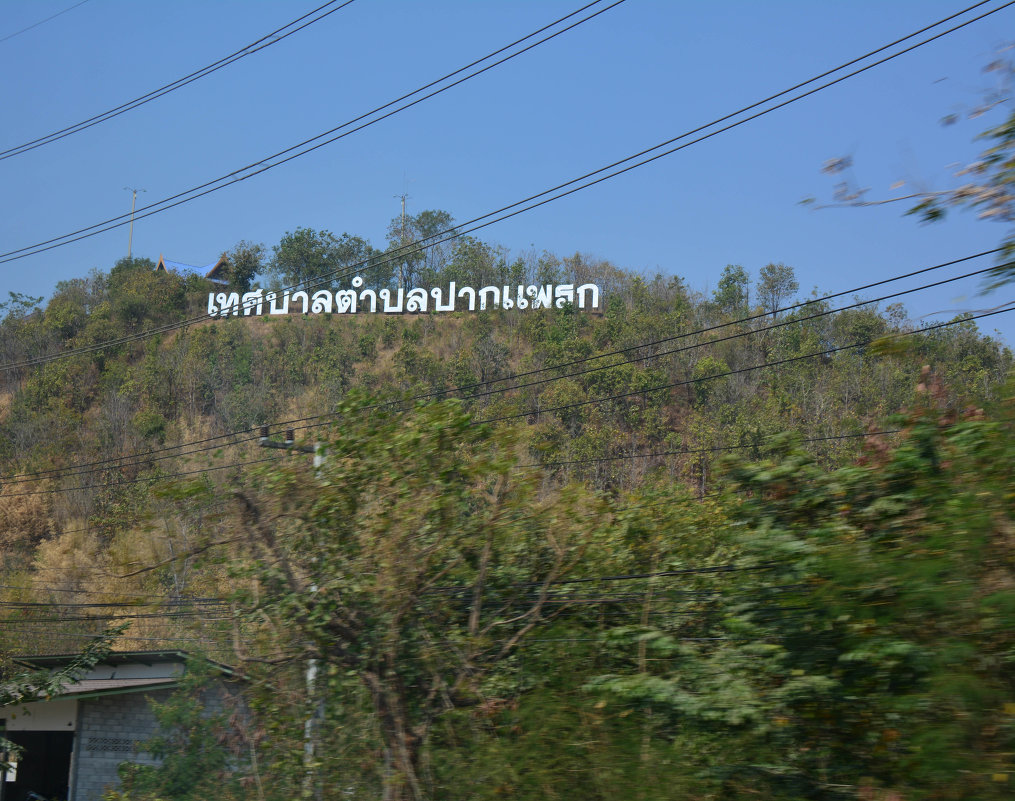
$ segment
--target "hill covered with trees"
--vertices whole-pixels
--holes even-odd
[[[436,210],[394,224],[383,250],[356,236],[298,228],[271,249],[242,241],[228,253],[233,290],[350,285],[356,274],[371,288],[595,283],[602,291],[598,310],[559,306],[416,314],[206,315],[210,282],[135,258],[60,285],[48,302],[13,294],[0,313],[0,597],[5,609],[0,648],[9,653],[78,650],[116,620],[131,623],[115,648],[180,648],[238,665],[248,678],[242,707],[218,745],[210,743],[187,695],[162,710],[170,736],[164,767],[128,771],[124,798],[295,797],[302,793],[362,799],[1007,798],[1013,734],[1012,423],[1011,351],[967,318],[923,326],[908,320],[901,284],[801,294],[793,268],[773,262],[755,276],[728,264],[712,293],[697,292],[678,277],[643,276],[583,255],[516,255],[467,235],[422,248],[454,221]]]

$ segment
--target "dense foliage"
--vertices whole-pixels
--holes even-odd
[[[1012,429],[1011,353],[967,320],[929,331],[909,321],[903,306],[820,300],[796,307],[798,281],[788,265],[767,264],[755,280],[739,265],[725,267],[713,293],[696,293],[677,278],[639,276],[585,256],[512,255],[468,236],[432,249],[410,247],[454,223],[444,211],[392,223],[387,251],[352,235],[298,228],[271,250],[243,241],[228,254],[235,288],[262,281],[310,284],[359,269],[370,286],[595,282],[605,290],[596,314],[564,308],[428,315],[298,315],[208,320],[142,338],[133,336],[203,312],[210,285],[198,276],[161,272],[141,258],[61,284],[47,303],[13,294],[0,311],[0,360],[21,366],[0,373],[0,593],[9,625],[0,629],[0,649],[11,652],[74,650],[116,618],[132,620],[120,648],[179,647],[237,665],[246,676],[243,714],[209,724],[193,691],[162,707],[161,768],[125,769],[124,799],[186,798],[517,799],[998,799],[1007,797],[1015,732]],[[298,450],[260,449],[257,426],[299,419]]]

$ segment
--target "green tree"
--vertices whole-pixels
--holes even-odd
[[[265,249],[263,244],[241,240],[230,250],[223,254],[229,264],[229,287],[241,292],[245,292],[249,290],[254,279],[264,269]]]
[[[144,323],[167,322],[178,317],[185,307],[186,299],[184,282],[179,276],[169,272],[155,271],[155,263],[149,258],[125,258],[118,260],[110,272],[106,287],[114,318],[129,330],[137,330]]]
[[[764,309],[775,315],[777,310],[783,306],[799,288],[794,272],[792,267],[779,263],[770,263],[761,268],[757,288],[758,300]]]
[[[963,417],[942,403],[944,393],[928,378],[921,408],[901,422],[906,431],[896,445],[876,441],[865,464],[829,472],[792,447],[767,462],[732,466],[733,487],[749,499],[729,509],[733,524],[726,539],[739,553],[736,569],[722,579],[712,600],[696,602],[697,616],[674,618],[671,626],[648,626],[636,633],[668,667],[639,675],[612,675],[598,684],[626,703],[647,703],[697,743],[698,765],[712,776],[714,791],[723,798],[823,799],[882,798],[986,801],[1010,797],[1011,753],[1015,740],[1007,705],[1015,689],[1009,661],[1015,647],[1015,591],[1011,582],[1013,514],[1010,499],[1013,429],[1010,402],[993,421],[974,411]]]
[[[152,711],[159,725],[159,733],[145,742],[141,749],[156,760],[157,764],[121,763],[119,772],[123,789],[106,792],[105,801],[203,801],[213,796],[219,799],[239,799],[251,797],[243,789],[241,778],[250,768],[231,746],[235,740],[228,718],[231,710],[212,712],[207,702],[218,689],[209,670],[192,661],[179,689],[163,702],[149,701]],[[254,775],[255,783],[261,778]]]
[[[0,313],[4,313],[7,316],[20,318],[26,316],[39,307],[44,297],[34,297],[20,292],[8,291],[9,300],[0,302]]]
[[[287,632],[287,658],[318,659],[335,675],[353,677],[369,698],[383,748],[383,798],[393,801],[441,796],[427,787],[420,764],[434,721],[450,710],[477,706],[493,693],[518,645],[558,610],[548,605],[548,587],[578,567],[591,539],[588,521],[578,522],[577,509],[593,510],[593,499],[579,490],[540,494],[535,476],[513,471],[514,447],[509,437],[473,423],[456,402],[441,402],[400,414],[363,399],[348,400],[339,407],[340,423],[319,447],[326,460],[315,472],[309,465],[278,468],[265,475],[257,492],[252,488],[237,495],[242,508],[236,526],[257,562],[258,598],[243,598],[251,626],[268,616]]]
[[[720,278],[716,289],[713,294],[713,302],[720,312],[727,314],[741,315],[749,305],[749,288],[750,278],[742,266],[730,264],[725,267]]]
[[[404,222],[401,216],[393,218],[388,228],[388,258],[392,259],[391,268],[406,289],[435,282],[449,261],[454,242],[439,242],[445,237],[455,233],[453,216],[448,212],[440,210],[425,210],[416,215],[406,215]]]
[[[362,271],[375,252],[363,238],[345,233],[338,237],[326,230],[316,231],[309,228],[298,228],[293,232],[287,232],[273,249],[273,254],[270,265],[273,272],[284,285],[297,286],[307,289],[336,285],[346,286],[353,276],[345,274],[353,270]],[[365,276],[373,281],[385,280],[381,277],[372,274]]]

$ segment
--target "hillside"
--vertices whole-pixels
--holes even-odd
[[[0,646],[7,653],[75,650],[117,619],[131,625],[114,647],[203,651],[251,672],[258,733],[237,747],[235,779],[270,765],[279,797],[300,792],[305,707],[320,703],[318,781],[347,781],[353,797],[410,798],[424,783],[439,798],[747,798],[760,785],[768,798],[857,798],[857,787],[904,788],[906,798],[972,798],[961,791],[928,796],[945,771],[1001,772],[1007,732],[997,711],[1010,688],[1010,548],[1011,351],[966,319],[935,327],[908,320],[891,284],[854,296],[800,298],[793,269],[773,263],[755,278],[731,264],[707,296],[674,277],[642,276],[582,255],[510,257],[493,246],[467,238],[437,257],[406,262],[402,278],[414,286],[598,284],[601,306],[416,314],[291,314],[201,319],[214,286],[200,278],[156,271],[142,258],[62,284],[45,305],[12,293],[0,331],[0,385],[0,595],[8,615]],[[345,236],[343,258],[299,275],[282,259],[243,242],[231,252],[235,287],[297,285],[377,253]],[[956,702],[944,685],[961,675],[981,701],[946,726],[927,704]],[[298,446],[326,457],[316,469],[309,453],[261,446],[261,425],[278,447],[291,427]],[[324,679],[307,693],[301,667],[309,655],[327,665]],[[366,267],[372,287],[394,287],[397,273]],[[958,744],[971,755],[948,769],[938,762]],[[534,750],[556,754],[554,765],[524,766]],[[160,792],[156,771],[130,797]],[[973,628],[984,635],[961,654],[962,633]],[[971,779],[982,799],[1004,789]],[[995,616],[973,610],[969,598],[979,598]]]

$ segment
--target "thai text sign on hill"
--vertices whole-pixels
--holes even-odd
[[[290,302],[303,305],[301,310],[297,304],[295,310],[306,314],[335,313],[340,314],[453,312],[457,310],[484,310],[489,308],[518,309],[562,308],[570,302],[580,309],[599,309],[601,288],[594,284],[560,284],[504,286],[486,286],[477,290],[467,286],[457,288],[455,281],[449,282],[446,293],[442,288],[424,289],[363,289],[363,277],[357,276],[351,282],[353,288],[333,291],[324,288],[315,292],[259,289],[241,294],[237,292],[211,292],[208,299],[208,315],[214,317],[262,315],[267,306],[267,314],[290,314]]]

